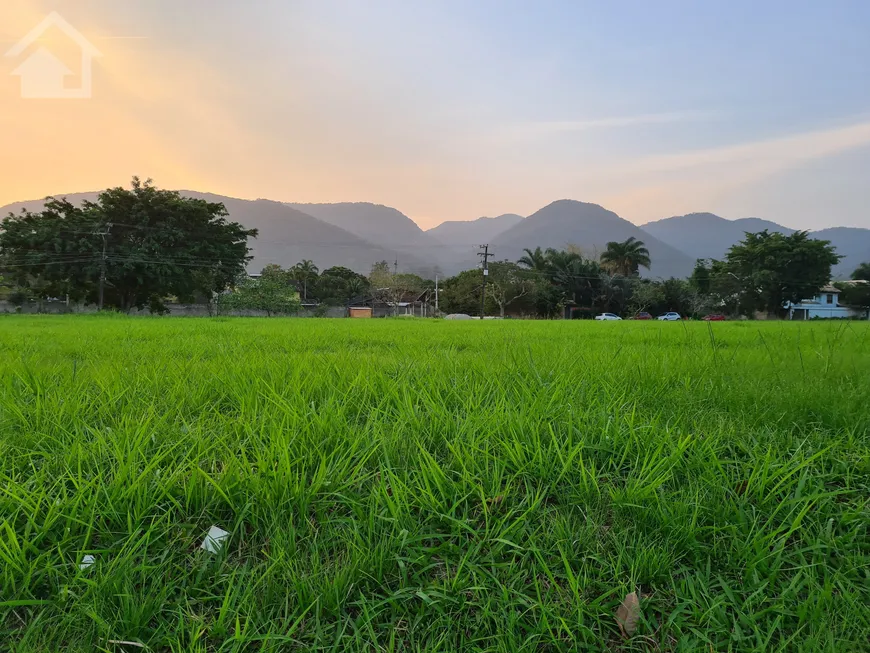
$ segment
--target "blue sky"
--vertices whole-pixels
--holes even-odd
[[[40,193],[69,192],[122,183],[131,174],[149,175],[165,186],[192,187],[240,196],[306,201],[370,200],[396,206],[423,225],[507,212],[530,213],[554,200],[567,197],[600,203],[637,223],[692,211],[711,211],[730,218],[758,216],[805,229],[846,224],[870,228],[870,2],[655,2],[312,0],[207,1],[10,0],[0,38],[12,43],[39,13],[55,8],[105,51],[95,75],[95,99],[86,107],[34,107],[14,97],[14,80],[4,80],[0,102],[21,112],[15,120],[33,151],[33,165],[17,165],[17,188]],[[45,153],[65,143],[74,152],[86,136],[94,146],[94,162],[77,170],[45,169]],[[66,129],[45,134],[47,116]],[[122,140],[102,132],[112,124]]]

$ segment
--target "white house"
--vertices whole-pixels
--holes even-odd
[[[805,299],[797,303],[788,302],[785,307],[788,311],[789,319],[796,320],[805,320],[815,318],[848,318],[861,315],[848,307],[839,305],[838,301],[840,290],[831,285],[825,285],[813,299]]]

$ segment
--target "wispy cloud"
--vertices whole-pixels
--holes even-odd
[[[651,219],[670,213],[706,210],[745,188],[812,162],[870,146],[870,121],[865,120],[847,126],[804,132],[781,137],[720,147],[694,150],[643,158],[596,171],[599,183],[615,190],[603,199],[624,214],[637,219]]]
[[[689,151],[643,158],[619,167],[619,174],[688,171],[700,171],[726,168],[741,177],[754,178],[762,174],[767,174],[798,165],[804,162],[830,156],[870,144],[870,121],[863,121],[846,126],[828,129],[811,131],[775,138],[727,146]]]
[[[676,123],[699,122],[721,119],[724,114],[719,111],[699,111],[685,111],[641,114],[629,116],[615,116],[575,120],[553,121],[535,121],[503,125],[498,131],[502,135],[518,138],[527,138],[574,132],[635,127]]]

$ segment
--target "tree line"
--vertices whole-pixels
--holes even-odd
[[[268,314],[297,314],[305,305],[316,314],[325,314],[330,306],[346,306],[353,303],[381,302],[396,312],[400,302],[420,300],[426,302],[434,301],[435,282],[416,275],[391,271],[388,261],[380,261],[373,264],[369,276],[363,275],[341,266],[333,266],[322,271],[310,260],[304,260],[287,269],[275,264],[267,265],[259,275],[239,280],[216,298],[215,312],[256,311]]]
[[[385,261],[375,262],[367,276],[337,265],[322,271],[309,259],[284,270],[280,265],[267,265],[259,276],[249,277],[245,269],[252,259],[247,241],[258,233],[230,220],[224,205],[185,197],[134,177],[131,187],[105,190],[95,201],[75,206],[63,199],[48,199],[43,210],[8,216],[0,226],[0,268],[10,302],[56,298],[124,311],[146,308],[156,313],[165,312],[168,300],[205,303],[216,312],[258,311],[267,314],[296,314],[306,303],[321,313],[328,307],[373,300],[395,308],[400,302],[418,300],[434,303],[436,281],[396,271]],[[782,314],[785,304],[812,297],[831,279],[831,269],[840,259],[828,241],[814,240],[804,231],[788,235],[765,232],[749,233],[720,260],[698,260],[690,279],[641,279],[640,271],[651,267],[650,253],[642,241],[633,238],[608,244],[600,256],[586,255],[580,247],[526,249],[518,261],[496,260],[487,264],[485,311],[487,315],[523,315],[548,319],[568,313],[578,318],[605,311],[625,315],[674,311],[691,316],[712,312],[733,315]],[[478,267],[441,280],[438,296],[441,312],[480,314],[485,278]],[[870,308],[870,284],[841,285],[843,304]],[[870,263],[864,263],[853,273],[856,280],[870,280]]]
[[[673,311],[683,315],[699,317],[711,313],[753,317],[759,313],[771,316],[783,316],[787,302],[795,303],[814,297],[831,279],[831,268],[841,259],[829,241],[811,239],[806,231],[787,234],[765,232],[747,233],[743,240],[730,248],[723,260],[698,260],[690,278],[649,279],[639,277],[640,270],[652,266],[649,252],[642,241],[632,238],[622,242],[610,242],[598,258],[585,256],[577,246],[564,249],[526,249],[523,256],[515,262],[504,260],[489,265],[486,313],[496,315],[510,313],[547,318],[569,313],[573,317],[591,317],[596,313],[608,312],[626,316],[646,312],[657,314]],[[447,312],[478,313],[483,289],[480,270],[469,270],[444,281],[442,306]],[[842,304],[861,309],[870,309],[870,283],[848,284],[840,283]],[[864,263],[852,274],[854,281],[870,280],[870,263]]]

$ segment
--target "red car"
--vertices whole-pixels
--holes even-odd
[[[651,314],[647,312],[640,312],[633,318],[631,319],[640,320],[652,320],[653,318]]]
[[[725,321],[726,317],[721,314],[711,314],[701,318],[705,321]]]

